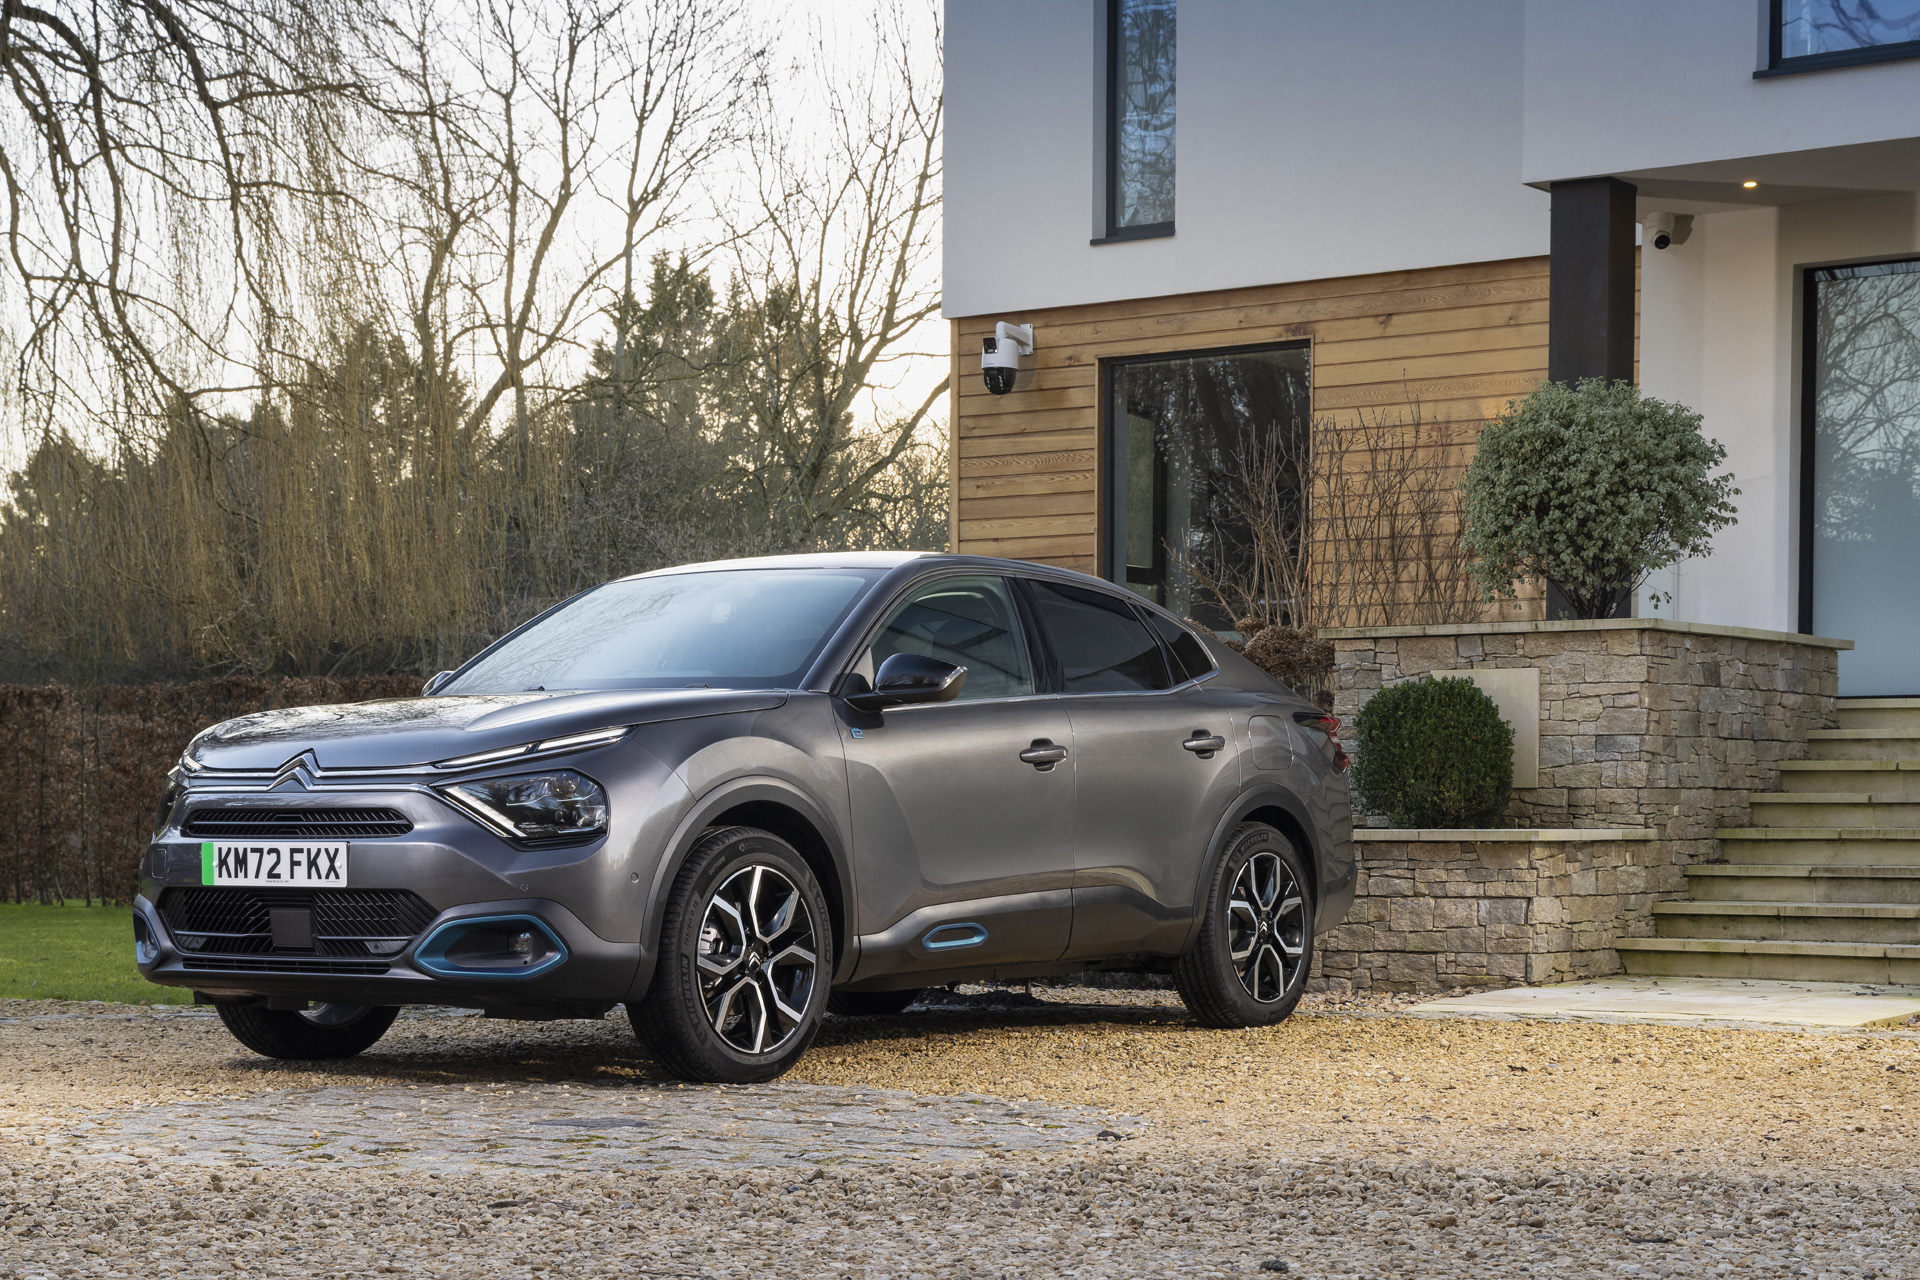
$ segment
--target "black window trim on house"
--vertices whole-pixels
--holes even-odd
[[[1754,78],[1761,79],[1920,58],[1920,40],[1792,57],[1782,57],[1783,0],[1768,0],[1768,65],[1754,72]]]
[[[1121,62],[1121,12],[1123,0],[1106,0],[1107,40],[1105,100],[1105,155],[1104,234],[1090,239],[1090,246],[1170,237],[1175,234],[1175,221],[1127,226],[1119,226],[1121,106],[1120,84]]]
[[[1126,366],[1180,360],[1257,354],[1291,350],[1307,350],[1309,371],[1313,368],[1312,338],[1166,351],[1123,356],[1102,357],[1098,360],[1097,405],[1099,428],[1096,462],[1098,551],[1095,576],[1126,591],[1132,591],[1124,576],[1127,568],[1124,519],[1127,503],[1127,474],[1117,463],[1124,451],[1126,430],[1117,414],[1113,389],[1114,370]],[[1309,390],[1308,418],[1311,423],[1312,407]]]
[[[1801,298],[1800,387],[1797,430],[1798,484],[1798,520],[1795,532],[1797,568],[1796,596],[1797,630],[1800,634],[1814,635],[1815,548],[1818,511],[1816,484],[1817,441],[1817,384],[1815,376],[1818,353],[1818,273],[1833,268],[1920,262],[1920,255],[1904,255],[1853,262],[1806,265],[1798,269]]]

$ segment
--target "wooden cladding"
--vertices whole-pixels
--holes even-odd
[[[1547,375],[1548,259],[1543,257],[969,318],[954,321],[954,545],[960,552],[1027,559],[1098,573],[1101,359],[1309,340],[1314,417],[1338,424],[1343,414],[1361,410],[1393,411],[1416,401],[1426,421],[1445,423],[1448,448],[1434,464],[1453,472],[1464,466],[1481,425],[1511,399],[1524,396]],[[1036,346],[1030,385],[1000,398],[986,392],[977,370],[980,341],[999,319],[1034,325]],[[1536,604],[1530,600],[1519,613],[1509,604],[1502,617],[1531,616]]]

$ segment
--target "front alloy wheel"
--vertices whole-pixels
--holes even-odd
[[[1236,828],[1227,841],[1209,888],[1199,934],[1193,947],[1174,964],[1175,984],[1190,1012],[1203,1026],[1240,1027],[1275,1024],[1291,1014],[1302,996],[1312,962],[1314,899],[1304,856],[1289,838],[1270,825],[1250,821]]]
[[[697,844],[675,879],[664,913],[656,972],[645,998],[629,1006],[632,1026],[670,1072],[685,1078],[718,1083],[745,1083],[769,1080],[785,1072],[812,1042],[824,1014],[833,953],[827,906],[812,871],[790,844],[761,829],[735,827],[711,831]]]

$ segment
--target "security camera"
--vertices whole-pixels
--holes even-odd
[[[1666,250],[1671,246],[1685,243],[1690,234],[1693,219],[1692,215],[1660,211],[1650,212],[1642,219],[1643,241],[1657,250]]]
[[[1014,390],[1021,374],[1020,357],[1033,355],[1033,336],[1031,325],[1015,325],[998,321],[993,335],[982,339],[981,365],[987,389],[996,396],[1007,394]]]

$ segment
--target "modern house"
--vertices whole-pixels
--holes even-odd
[[[1621,845],[1460,845],[1444,867],[1418,841],[1376,847],[1381,878],[1434,884],[1458,871],[1468,897],[1382,900],[1329,948],[1357,965],[1383,946],[1428,973],[1539,977],[1582,946],[1633,972],[1920,982],[1920,58],[1919,0],[959,0],[946,6],[945,301],[953,332],[954,543],[957,550],[1052,562],[1104,576],[1219,628],[1233,621],[1211,587],[1245,572],[1263,519],[1323,541],[1307,591],[1312,623],[1344,627],[1342,707],[1406,672],[1507,664],[1513,622],[1542,620],[1539,713],[1557,716],[1514,812],[1555,811]],[[1423,570],[1390,591],[1313,604],[1327,576],[1418,557],[1420,539],[1380,535],[1332,508],[1425,477],[1424,501],[1448,500],[1485,421],[1546,379],[1622,378],[1700,411],[1737,479],[1739,523],[1620,606],[1653,623],[1553,623],[1560,603],[1537,586],[1487,606]],[[1613,895],[1597,934],[1594,900],[1485,899],[1479,871],[1493,864]],[[1000,324],[1031,327],[1032,348],[1011,391],[989,393],[979,355]],[[1524,965],[1498,950],[1530,930],[1536,941]],[[1405,950],[1421,928],[1440,960]]]
[[[1648,585],[1637,610],[1699,622],[1847,637],[1857,644],[1841,665],[1842,695],[1920,695],[1920,211],[1920,3],[1915,0],[1449,0],[965,0],[948,5],[945,308],[954,333],[955,546],[1074,566],[1196,610],[1194,571],[1228,572],[1235,539],[1218,535],[1222,460],[1262,436],[1417,412],[1446,436],[1431,465],[1457,473],[1484,419],[1546,378],[1636,378],[1648,393],[1698,408],[1738,479],[1740,518],[1704,557]],[[977,353],[1001,320],[1034,327],[1026,384],[997,397],[983,387]],[[1498,617],[1541,617],[1553,602],[1524,594]]]

